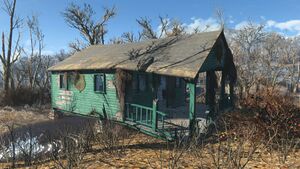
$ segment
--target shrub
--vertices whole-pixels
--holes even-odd
[[[26,105],[26,104],[30,105],[37,104],[46,103],[50,101],[50,95],[47,93],[50,93],[46,90],[33,89],[24,87],[20,88],[16,88],[18,89],[8,91],[6,95],[5,96],[5,91],[1,91],[0,98],[0,105],[4,106],[5,105],[15,106]]]
[[[286,136],[287,132],[290,137],[300,137],[300,108],[295,105],[294,98],[289,96],[285,96],[278,94],[279,92],[267,90],[257,93],[252,95],[245,99],[242,103],[244,109],[248,112],[254,112],[255,118],[254,116],[255,123],[259,125],[262,131],[259,132],[265,133],[268,138],[273,137],[270,139],[279,139]]]

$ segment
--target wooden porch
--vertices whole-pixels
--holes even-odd
[[[186,86],[187,94],[185,99],[184,97],[184,105],[174,107],[162,106],[157,98],[158,86],[153,85],[152,95],[153,99],[152,107],[133,103],[125,103],[125,111],[123,121],[129,126],[133,126],[141,131],[156,137],[171,140],[175,139],[179,135],[192,136],[195,131],[199,133],[205,133],[207,130],[216,113],[219,113],[227,107],[232,107],[228,104],[234,101],[228,96],[233,96],[233,92],[231,89],[229,94],[225,90],[226,83],[224,74],[222,71],[222,78],[220,85],[216,84],[216,80],[215,71],[211,71],[204,74],[206,75],[203,81],[205,85],[199,88],[198,80],[199,76],[194,80],[190,81],[186,81]],[[200,95],[203,95],[205,102],[200,103],[196,100],[200,91]],[[213,86],[220,86],[217,90]]]

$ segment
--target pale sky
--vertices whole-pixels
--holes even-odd
[[[130,31],[137,32],[138,30],[136,19],[142,17],[147,17],[151,19],[155,28],[159,27],[158,16],[161,16],[179,20],[189,30],[197,27],[201,28],[210,25],[210,30],[217,29],[217,22],[215,18],[215,12],[217,8],[223,11],[228,27],[237,29],[243,26],[249,20],[259,23],[264,23],[269,31],[276,31],[284,34],[290,36],[300,35],[300,1],[296,0],[205,0],[152,0],[84,0],[17,0],[17,14],[25,20],[28,16],[34,14],[39,16],[41,29],[45,35],[45,49],[44,53],[52,54],[62,49],[68,50],[68,43],[81,36],[78,32],[67,25],[62,17],[61,12],[72,2],[81,5],[85,2],[91,4],[100,18],[103,12],[103,7],[110,7],[115,6],[117,10],[117,16],[108,23],[108,34],[106,38],[106,42],[112,38],[121,36],[122,33]],[[7,32],[8,19],[7,15],[2,11],[0,13],[0,31]],[[22,43],[26,48],[29,40],[27,31],[24,23],[22,31]],[[0,3],[2,8],[3,2]]]

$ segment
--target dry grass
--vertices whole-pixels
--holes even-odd
[[[78,168],[94,169],[119,168],[169,168],[170,155],[171,151],[166,148],[166,143],[156,139],[140,134],[136,135],[134,140],[127,149],[126,155],[122,156],[109,156],[100,152],[101,151],[97,152],[98,146],[96,145],[93,147],[96,151],[86,153],[83,160]],[[289,168],[293,169],[296,168],[300,168],[300,162],[297,158],[300,157],[300,152],[298,151],[293,154],[291,154],[289,159],[286,164],[280,164],[277,159],[275,154],[270,155],[266,151],[262,149],[258,149],[255,154],[253,159],[248,164],[246,168],[262,168],[266,169],[275,168]],[[183,160],[180,160],[176,168],[214,168],[214,165],[212,163],[209,151],[207,147],[202,150],[203,154],[203,158],[200,159],[196,157],[190,152],[185,152],[183,156]],[[52,162],[47,162],[36,166],[39,168],[55,168],[55,164]],[[0,164],[0,168],[5,165]],[[218,145],[210,145],[215,147]],[[151,162],[151,165],[148,163]]]
[[[10,123],[14,123],[18,126],[21,126],[35,123],[44,121],[49,120],[48,115],[48,114],[50,111],[49,106],[45,106],[38,108],[28,107],[30,106],[18,107],[15,108],[7,106],[5,107],[0,107],[0,134],[5,132],[7,131],[7,127],[6,126]]]
[[[112,153],[104,150],[106,145],[101,145],[101,142],[94,142],[90,151],[84,153],[83,159],[77,168],[88,168],[92,169],[99,168],[216,168],[213,163],[212,152],[220,147],[220,144],[226,145],[226,140],[220,139],[220,141],[206,143],[201,145],[194,146],[184,150],[180,158],[176,162],[176,166],[171,165],[173,158],[177,156],[181,151],[176,150],[173,145],[157,139],[139,133],[137,134],[132,134],[124,139],[119,140],[120,143],[110,149],[117,150]],[[274,151],[270,151],[263,145],[259,145],[245,168],[300,168],[300,160],[299,162],[300,153],[299,149],[288,154],[288,158],[284,164],[280,163],[278,159],[280,152]],[[39,122],[48,120],[46,113],[39,114],[37,109],[26,108],[26,110],[16,108],[10,110],[8,107],[1,110],[0,113],[1,125],[10,121],[16,122],[20,125]],[[57,168],[57,164],[53,161],[49,160],[45,160],[37,163],[29,168]],[[246,142],[242,144],[243,148],[243,153],[247,154],[251,148],[250,143]],[[230,143],[233,150],[238,147],[238,140],[232,139]],[[10,167],[10,163],[0,163],[0,168]],[[16,162],[19,164],[19,168],[25,168],[22,162]],[[237,131],[226,131],[229,136],[233,136],[231,134]],[[122,149],[122,154],[116,156],[117,151]],[[66,158],[61,158],[62,163],[67,163]],[[240,161],[246,161],[247,159],[242,157]],[[202,156],[195,155],[196,152]],[[224,135],[223,132],[218,134]],[[54,126],[56,121],[53,121]],[[6,130],[5,127],[2,129]]]

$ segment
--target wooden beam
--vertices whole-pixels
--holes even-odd
[[[189,92],[189,121],[190,121],[189,128],[190,136],[194,136],[193,135],[195,129],[196,115],[196,86],[195,82],[188,82]]]
[[[153,100],[152,113],[152,128],[155,132],[157,129],[157,100]]]
[[[209,111],[208,117],[210,118],[214,118],[215,114],[215,96],[216,92],[215,90],[217,86],[216,77],[215,72],[213,71],[207,71],[206,74],[206,96],[205,100],[206,104],[206,108],[207,106]]]
[[[156,82],[155,80],[157,79],[155,75],[153,74],[149,74],[151,81],[149,84],[151,85],[152,95],[152,128],[155,132],[157,129],[157,103],[158,101],[156,95],[157,97],[157,87]]]
[[[222,73],[221,82],[221,89],[219,101],[219,105],[218,105],[220,110],[222,110],[225,106],[226,101],[225,94],[225,89],[226,75],[227,75],[225,71],[223,69]]]

